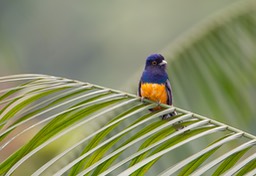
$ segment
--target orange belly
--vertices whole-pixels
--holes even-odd
[[[168,97],[166,89],[165,84],[160,84],[146,83],[142,83],[141,86],[141,96],[143,97],[159,103],[167,104]]]

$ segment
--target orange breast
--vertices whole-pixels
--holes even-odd
[[[160,103],[167,104],[167,101],[168,97],[166,89],[165,84],[160,84],[146,83],[142,83],[141,86],[141,96]]]

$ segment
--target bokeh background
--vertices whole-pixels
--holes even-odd
[[[149,54],[160,51],[177,38],[201,21],[213,14],[235,2],[235,0],[216,0],[212,1],[198,0],[187,0],[137,1],[133,0],[129,1],[119,0],[100,1],[78,0],[73,1],[61,0],[47,0],[43,1],[25,0],[21,1],[17,0],[10,1],[6,0],[0,0],[0,76],[21,73],[38,73],[65,77],[93,83],[104,86],[117,89],[124,89],[123,84],[136,72],[142,69],[144,64],[145,59]],[[134,84],[138,81],[134,79]]]
[[[198,0],[185,0],[137,1],[133,0],[127,1],[122,0],[96,1],[88,1],[46,0],[42,1],[36,0],[0,0],[0,76],[15,74],[30,73],[46,74],[74,79],[120,90],[136,93],[136,88],[147,56],[152,53],[161,52],[168,60],[169,65],[168,69],[174,93],[175,106],[198,113],[256,135],[255,125],[256,121],[256,76],[255,72],[256,68],[256,3],[248,3],[248,7],[226,13],[221,13],[238,2],[256,2],[255,0],[216,0],[212,1]],[[176,42],[189,33],[197,35],[190,35],[187,44]],[[189,32],[207,21],[206,28],[199,28],[197,33]],[[172,48],[176,45],[182,44],[183,48]],[[198,146],[195,145],[190,147],[191,151]],[[236,9],[240,8],[238,3]]]
[[[256,123],[254,103],[256,105],[256,79],[254,72],[256,68],[256,53],[254,52],[256,36],[254,32],[256,21],[255,5],[254,0],[239,1],[235,0],[217,0],[213,1],[197,0],[128,1],[120,0],[101,1],[101,2],[88,0],[80,1],[54,0],[36,1],[32,0],[14,1],[0,0],[0,76],[25,73],[36,73],[64,77],[91,83],[132,93],[136,93],[136,88],[142,71],[144,67],[145,58],[152,53],[160,52],[167,58],[169,65],[168,69],[173,89],[175,106],[189,110],[256,134],[253,124]],[[183,37],[188,40],[188,45],[177,42]],[[184,46],[180,53],[176,51],[180,49],[173,49],[175,45]],[[206,21],[206,30],[200,26]],[[240,8],[244,4],[240,2],[244,2],[248,7]],[[198,30],[193,37],[193,29]],[[235,6],[234,10],[226,10]],[[190,38],[185,36],[191,32]],[[169,61],[175,58],[174,63]]]

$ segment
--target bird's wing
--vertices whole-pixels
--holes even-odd
[[[172,105],[172,92],[171,85],[169,79],[167,79],[166,84],[165,82],[167,94],[168,96],[167,103],[168,105]]]
[[[141,97],[141,82],[140,80],[137,92],[137,95]]]

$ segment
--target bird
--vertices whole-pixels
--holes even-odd
[[[146,60],[145,67],[140,79],[138,89],[138,96],[140,96],[142,100],[145,98],[156,102],[159,104],[158,106],[154,108],[150,109],[150,111],[154,111],[159,110],[162,108],[159,105],[161,104],[173,105],[173,99],[171,86],[166,69],[167,62],[161,54],[156,54],[156,53],[148,56]],[[167,119],[176,115],[177,115],[176,111],[174,111],[170,113],[162,116],[162,119]]]

